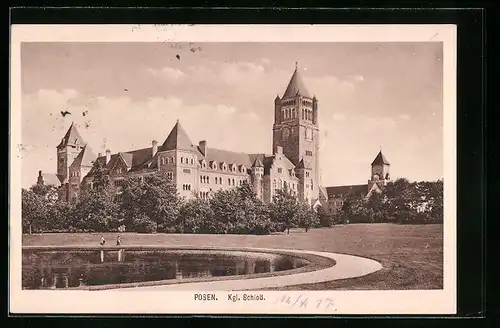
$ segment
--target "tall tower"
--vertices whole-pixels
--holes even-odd
[[[262,162],[259,157],[257,157],[251,167],[252,173],[253,186],[255,194],[258,199],[262,200],[262,179],[264,172],[264,166]]]
[[[73,122],[57,147],[57,174],[61,182],[64,183],[68,181],[69,167],[81,151],[82,147],[86,145],[85,141],[82,138]]]
[[[296,63],[295,70],[285,91],[282,97],[277,96],[275,99],[275,120],[273,126],[273,153],[276,153],[277,147],[281,146],[286,157],[291,160],[294,165],[298,166],[299,162],[304,161],[301,165],[312,170],[307,177],[304,174],[304,186],[310,189],[311,200],[319,198],[319,184],[320,180],[319,159],[319,133],[318,110],[318,101],[315,96],[311,96],[304,84]]]
[[[381,149],[371,164],[371,177],[368,182],[368,186],[369,190],[370,190],[374,183],[381,183],[385,186],[390,180],[390,164],[385,156],[383,154]]]

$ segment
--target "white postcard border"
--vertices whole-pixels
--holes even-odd
[[[10,313],[57,313],[61,314],[80,313],[140,313],[163,314],[174,313],[197,314],[322,314],[331,315],[354,314],[454,314],[456,310],[456,102],[456,25],[217,25],[13,25],[11,31],[11,58],[10,185],[10,220],[9,224],[10,242]],[[443,81],[444,203],[444,285],[442,290],[396,291],[335,291],[261,292],[267,300],[262,302],[233,302],[227,299],[228,292],[214,291],[219,301],[194,301],[194,292],[166,291],[142,291],[138,290],[97,292],[81,291],[30,291],[21,289],[21,159],[19,146],[21,142],[21,75],[20,48],[21,42],[42,42],[362,42],[425,42],[430,41],[443,43]],[[317,306],[320,300],[333,300],[331,307]],[[281,302],[283,295],[297,301],[294,305]],[[299,306],[304,299],[308,299],[309,306]]]

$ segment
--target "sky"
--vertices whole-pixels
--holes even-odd
[[[391,178],[405,177],[413,181],[442,179],[443,175],[443,108],[442,101],[443,79],[443,51],[441,42],[343,43],[134,43],[45,42],[41,43],[23,43],[21,47],[22,121],[22,183],[25,188],[35,183],[39,170],[48,173],[56,173],[56,147],[73,121],[95,154],[111,149],[112,153],[150,147],[152,140],[164,141],[178,119],[195,145],[205,139],[210,147],[252,153],[271,153],[274,98],[283,94],[297,63],[306,86],[319,100],[320,160],[323,186],[330,186],[366,183],[370,176],[370,164],[381,148],[391,165]],[[70,115],[62,116],[60,111],[70,111]]]

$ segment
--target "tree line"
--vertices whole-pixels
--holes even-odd
[[[214,192],[207,200],[196,196],[190,199],[179,198],[175,184],[163,173],[157,173],[142,179],[128,176],[119,187],[113,185],[97,162],[94,168],[92,188],[80,190],[78,199],[73,202],[57,202],[57,189],[51,186],[36,185],[29,189],[22,189],[22,219],[23,233],[58,232],[96,232],[123,231],[145,233],[241,234],[268,234],[278,232],[288,232],[292,228],[302,228],[307,231],[314,227],[330,227],[337,224],[390,222],[405,223],[431,223],[442,222],[442,181],[432,182],[417,182],[411,183],[403,178],[387,185],[382,193],[373,193],[370,198],[366,199],[359,195],[351,195],[346,198],[340,208],[319,207],[315,212],[310,205],[298,200],[285,189],[277,190],[272,203],[266,204],[259,200],[250,185],[246,183],[229,190],[221,190]]]

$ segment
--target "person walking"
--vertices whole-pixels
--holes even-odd
[[[103,235],[101,235],[100,245],[103,246],[104,246],[106,241],[105,242],[105,237],[104,239]]]
[[[121,244],[121,238],[119,234],[117,237],[116,244],[116,246],[120,246]]]

